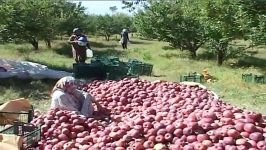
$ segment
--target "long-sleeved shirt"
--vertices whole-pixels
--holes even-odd
[[[83,94],[83,93],[79,91],[75,91],[75,92],[79,92],[80,96],[77,97],[68,93],[64,92],[60,90],[57,90],[53,92],[52,97],[51,108],[58,108],[62,110],[75,111],[79,112],[79,113],[88,117],[91,117],[94,110],[93,111],[92,100],[92,96],[88,94],[84,95]],[[78,95],[77,93],[76,95]]]

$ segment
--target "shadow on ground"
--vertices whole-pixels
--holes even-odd
[[[128,41],[131,43],[129,44],[146,44],[144,45],[149,44],[151,43],[141,41],[137,41],[132,40]]]
[[[168,53],[166,54],[162,54],[159,56],[164,57],[168,59],[174,58],[178,58],[182,56],[179,54],[172,53]]]
[[[157,75],[153,74],[150,76],[155,77],[166,77],[166,75]]]
[[[73,72],[73,69],[68,67],[63,64],[62,66],[50,64],[46,62],[38,60],[30,59],[31,58],[26,58],[26,61],[28,61],[41,64],[46,66],[50,69],[58,70],[63,71],[69,72]]]
[[[199,60],[216,60],[216,56],[213,52],[207,51],[203,51],[205,52],[198,53],[196,59]]]
[[[70,49],[72,49],[70,44],[66,43],[60,43],[59,48],[53,48],[52,50],[56,52],[57,54],[66,56],[70,58],[72,57],[72,50]]]
[[[113,49],[109,48],[111,49],[99,50],[95,50],[93,55],[96,56],[118,56],[116,57],[123,56],[126,52],[127,51],[116,50],[118,49]]]
[[[56,52],[57,54],[66,56],[67,57],[71,58],[72,56],[72,48],[70,44],[66,43],[61,43],[59,46],[59,48],[53,48],[52,50]],[[92,41],[90,43],[92,49],[102,48],[106,48],[109,49],[113,47],[118,46],[113,44],[110,45],[104,44],[100,42],[96,42]]]
[[[111,45],[107,44],[103,44],[102,42],[98,42],[90,41],[90,44],[92,49],[95,48],[108,48],[118,46],[114,44],[109,44]]]
[[[178,53],[172,53],[160,54],[161,57],[164,57],[168,59],[175,58],[186,58],[184,59],[190,58],[190,54],[185,52],[182,52]]]
[[[259,51],[247,51],[247,54],[251,55],[249,56],[253,56],[259,53],[257,52]]]
[[[11,78],[0,79],[0,90],[2,87],[7,88],[11,88],[15,91],[18,91],[15,93],[17,93],[19,97],[23,97],[28,98],[34,100],[44,100],[49,98],[50,91],[57,81],[58,80],[50,79],[35,80],[33,79],[20,79],[13,77]]]
[[[163,46],[162,49],[165,50],[176,50],[178,49],[171,46]]]
[[[236,64],[234,64],[238,67],[251,67],[251,66],[260,68],[265,70],[266,68],[266,59],[256,57],[252,56],[246,56],[241,58],[240,58]]]

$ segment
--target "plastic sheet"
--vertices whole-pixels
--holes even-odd
[[[16,77],[22,79],[32,78],[33,79],[42,79],[46,78],[55,79],[59,79],[66,76],[71,76],[74,74],[68,72],[49,69],[47,66],[36,63],[31,62],[27,61],[16,61],[12,60],[0,59],[0,67],[5,69],[7,71],[1,71],[0,74],[0,78],[5,78]]]

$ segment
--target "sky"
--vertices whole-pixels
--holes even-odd
[[[108,14],[112,14],[111,10],[109,8],[113,6],[115,6],[117,7],[117,11],[115,12],[122,12],[130,15],[133,13],[131,13],[126,9],[122,9],[123,5],[121,0],[120,1],[118,0],[69,0],[70,2],[77,3],[81,2],[83,7],[87,8],[86,12],[89,14],[103,15]]]

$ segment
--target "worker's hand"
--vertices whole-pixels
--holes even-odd
[[[102,107],[98,107],[98,111],[104,114],[105,115],[109,116],[110,114],[110,110],[107,109]]]
[[[83,94],[85,98],[89,97],[90,95],[88,92],[82,91],[82,95]]]
[[[72,44],[77,43],[79,42],[75,40],[76,41],[71,41]]]

